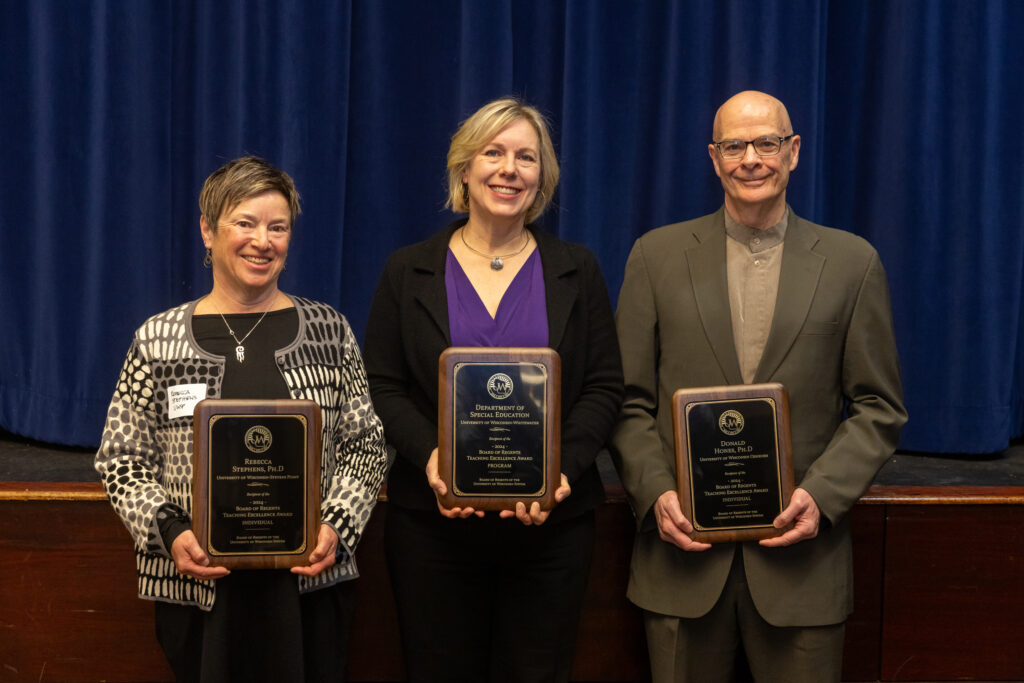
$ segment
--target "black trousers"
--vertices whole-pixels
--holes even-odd
[[[355,581],[347,581],[305,594],[298,594],[296,576],[284,570],[268,571],[238,570],[218,581],[214,609],[206,613],[197,607],[155,602],[155,620],[157,637],[178,683],[279,683],[285,681],[300,683],[340,683],[344,680],[355,595]]]
[[[392,505],[388,511],[385,538],[387,557],[398,612],[404,658],[409,682],[454,683],[510,682],[519,683],[567,681],[570,676],[583,597],[593,555],[595,528],[593,512],[552,524],[526,527],[516,520],[502,520],[493,512],[482,519],[450,520],[435,512],[415,511]]]

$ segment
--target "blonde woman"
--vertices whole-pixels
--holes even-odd
[[[593,549],[595,508],[604,492],[594,461],[616,421],[623,394],[621,365],[611,309],[603,277],[589,249],[564,242],[531,225],[550,203],[559,178],[558,166],[545,120],[534,107],[506,98],[487,104],[467,119],[453,136],[448,156],[449,206],[456,212],[469,214],[422,242],[399,250],[388,260],[371,308],[365,353],[373,400],[397,457],[389,475],[386,547],[409,681],[564,681],[569,679],[581,605]],[[437,474],[438,356],[452,345],[552,347],[560,354],[562,366],[562,482],[556,493],[557,506],[549,513],[536,506],[488,514],[469,508],[445,509],[436,496],[445,489]]]

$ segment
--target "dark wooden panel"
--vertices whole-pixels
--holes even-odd
[[[579,637],[573,671],[573,681],[636,681],[649,680],[649,668],[641,612],[626,599],[626,590],[629,576],[629,566],[635,524],[631,510],[623,497],[613,494],[613,498],[597,510],[597,537],[595,554],[583,607]]]
[[[387,512],[387,503],[378,503],[374,510],[361,539],[356,554],[360,577],[358,581],[354,625],[349,649],[348,680],[370,683],[405,680],[405,674],[400,649],[397,616],[384,554],[383,535]]]
[[[9,484],[0,499],[0,630],[0,681],[65,681],[69,683],[98,681],[163,683],[174,680],[154,638],[152,604],[137,598],[131,539],[97,486],[62,489],[62,485],[33,485],[25,490]],[[638,681],[647,679],[646,649],[639,612],[624,598],[634,526],[628,506],[620,499],[598,510],[598,541],[582,620],[575,679],[594,681]],[[354,629],[350,647],[349,680],[371,682],[404,680],[395,609],[383,553],[383,529],[388,505],[381,503],[373,513],[357,553],[360,572]]]
[[[903,681],[942,680],[1024,680],[1024,588],[1024,506],[1012,505],[892,505],[887,507],[885,599],[883,634],[882,680]]]
[[[855,560],[855,610],[847,626],[844,679],[909,681],[962,680],[1024,680],[1024,629],[1019,618],[1024,612],[1024,505],[1013,505],[1020,491],[1001,497],[994,491],[951,491],[950,504],[931,504],[936,492],[873,489],[867,502],[851,511]],[[153,636],[152,605],[136,597],[131,539],[107,503],[98,484],[0,484],[0,681],[105,681],[165,683],[173,679]],[[625,598],[634,521],[620,491],[611,488],[609,502],[598,509],[598,544],[584,608],[574,679],[594,681],[640,681],[649,676],[640,614]],[[358,551],[360,573],[349,672],[351,681],[399,681],[404,678],[395,612],[383,554],[383,527],[388,507],[383,502],[374,512]]]
[[[850,512],[850,520],[854,558],[854,611],[848,619],[846,629],[843,666],[843,681],[877,681],[880,675],[881,659],[880,627],[882,615],[884,566],[885,508],[881,506],[868,506],[858,505]]]
[[[0,680],[38,683],[56,681],[71,683],[96,681],[161,683],[174,680],[154,637],[152,604],[138,599],[131,538],[105,499],[100,501],[0,500]]]

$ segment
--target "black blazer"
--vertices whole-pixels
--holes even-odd
[[[375,410],[383,422],[387,440],[398,452],[388,478],[388,498],[392,503],[413,509],[436,510],[436,499],[426,480],[425,468],[432,450],[438,445],[438,359],[443,350],[451,345],[444,267],[450,235],[465,222],[463,218],[423,242],[399,249],[387,261],[371,307],[364,348],[364,358]],[[549,328],[549,345],[561,355],[562,395],[562,470],[572,486],[572,494],[554,510],[549,522],[579,514],[594,507],[603,497],[603,487],[594,462],[598,451],[604,446],[618,417],[624,391],[618,342],[606,286],[595,258],[589,250],[528,226],[537,243],[542,263]]]

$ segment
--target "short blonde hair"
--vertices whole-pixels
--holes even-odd
[[[550,203],[558,183],[560,173],[557,159],[544,117],[536,108],[510,96],[487,103],[463,122],[452,138],[447,158],[449,186],[449,195],[445,206],[457,213],[468,213],[468,189],[462,178],[475,156],[495,137],[508,126],[519,120],[525,120],[533,126],[538,135],[541,177],[536,199],[526,213],[526,221],[531,222],[540,216]]]
[[[216,170],[206,179],[199,197],[199,206],[201,213],[212,231],[216,232],[220,216],[229,211],[245,200],[269,191],[276,191],[283,195],[289,207],[289,227],[294,228],[295,222],[301,211],[299,194],[291,177],[262,158],[254,156],[247,156],[230,161]]]

